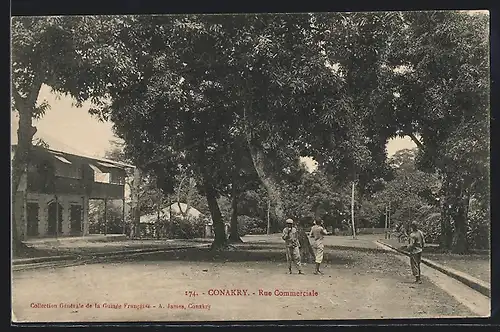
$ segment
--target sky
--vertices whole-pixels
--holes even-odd
[[[88,113],[89,103],[84,103],[80,109],[74,106],[71,98],[64,96],[60,97],[52,93],[49,87],[43,86],[40,92],[38,102],[45,100],[52,106],[43,117],[39,120],[34,121],[33,125],[38,128],[35,138],[41,138],[48,143],[50,148],[57,150],[94,157],[104,157],[104,153],[112,147],[109,141],[118,139],[114,136],[112,129],[112,124],[108,122],[102,122]],[[402,149],[412,148],[416,145],[408,138],[397,138],[389,141],[387,145],[388,157],[392,156],[395,152]],[[11,140],[13,143],[17,142],[17,138],[18,118],[13,112],[11,126]],[[314,169],[314,161],[306,158],[304,161],[308,165],[310,169]]]

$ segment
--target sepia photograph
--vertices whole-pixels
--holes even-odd
[[[490,16],[487,10],[321,12],[303,13],[35,16],[11,16],[11,324],[31,323],[204,322],[380,320],[491,317],[490,221]]]

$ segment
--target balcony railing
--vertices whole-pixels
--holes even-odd
[[[102,183],[79,179],[64,177],[53,177],[53,185],[46,185],[45,179],[37,173],[28,173],[28,190],[32,192],[52,194],[85,195],[89,195],[90,198],[99,198],[122,199],[124,196],[124,185],[122,184]]]

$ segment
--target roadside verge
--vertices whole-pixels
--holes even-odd
[[[211,244],[201,244],[199,245],[192,245],[164,247],[149,248],[128,250],[121,250],[110,252],[100,252],[80,254],[70,255],[51,256],[45,257],[40,257],[17,259],[12,259],[12,265],[14,266],[51,262],[66,261],[77,260],[92,257],[92,258],[105,257],[113,257],[127,255],[132,254],[136,254],[160,252],[170,251],[183,249],[198,248],[209,247]]]
[[[467,274],[449,267],[440,264],[426,258],[422,258],[422,263],[443,273],[461,282],[469,287],[490,298],[491,298],[491,289],[490,285],[485,282]],[[378,243],[391,249],[396,251],[401,254],[408,256],[408,253],[401,250],[380,240],[377,240]]]

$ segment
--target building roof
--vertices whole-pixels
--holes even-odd
[[[107,167],[134,168],[136,166],[125,163],[115,161],[95,156],[92,156],[86,153],[79,151],[75,148],[66,144],[60,140],[44,132],[37,130],[34,136],[34,139],[43,139],[49,146],[48,151],[54,152],[60,154],[64,154],[71,155],[93,160],[93,161],[110,164],[111,165],[100,165]],[[11,121],[11,133],[10,138],[11,142],[11,146],[16,146],[18,137],[17,136],[17,130],[19,126],[18,121]]]
[[[176,202],[163,209],[160,213],[161,218],[168,220],[170,219],[170,208],[173,215],[178,215],[182,213],[180,211],[185,212],[187,208],[187,204],[183,203],[178,203]],[[153,214],[144,215],[140,217],[140,223],[154,223],[157,221],[158,217],[157,213],[151,213]],[[187,212],[188,217],[194,218],[198,218],[204,215],[200,211],[195,208],[191,206]],[[180,209],[178,208],[180,204]]]
[[[135,168],[135,166],[128,164],[107,159],[103,158],[90,156],[82,154],[73,153],[65,152],[67,151],[58,150],[50,148],[47,149],[42,147],[38,147],[46,150],[50,152],[56,156],[56,158],[60,155],[74,156],[91,160],[95,162],[99,165],[106,167],[119,168]],[[11,147],[13,148],[18,144],[11,144]],[[62,159],[58,159],[64,162],[64,158]]]

